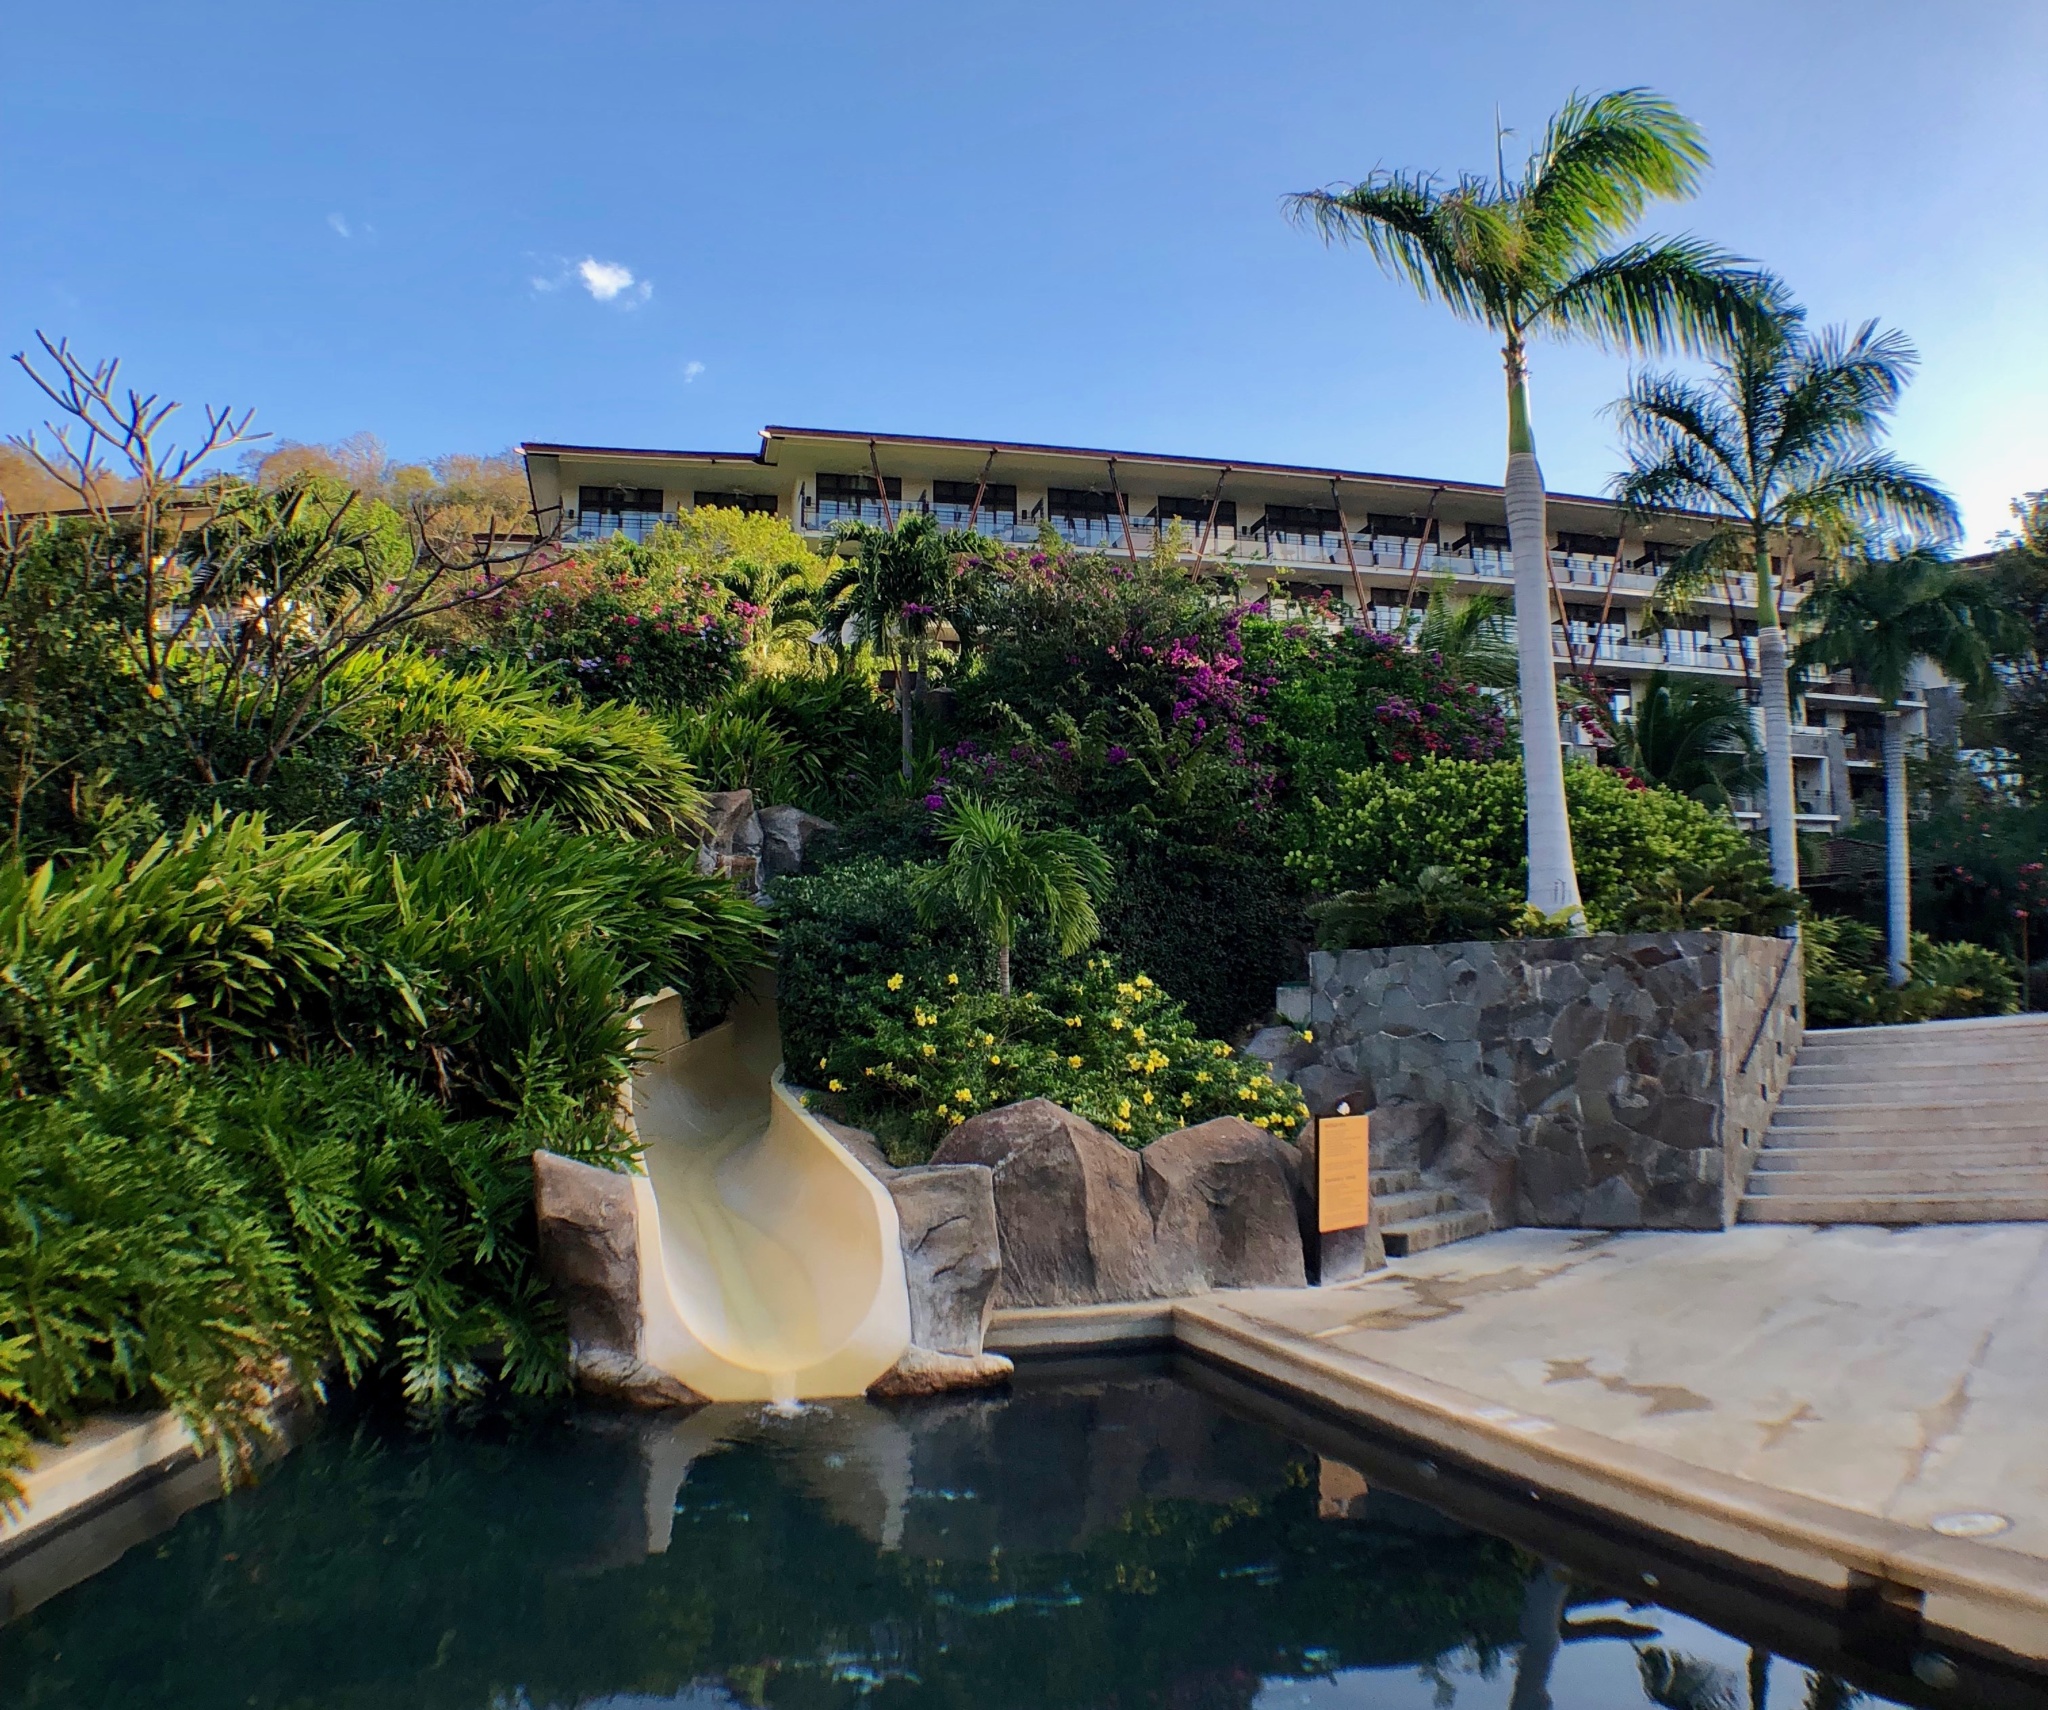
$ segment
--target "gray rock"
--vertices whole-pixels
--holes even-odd
[[[539,1265],[564,1305],[568,1324],[572,1373],[581,1387],[608,1398],[642,1406],[694,1405],[705,1398],[640,1360],[642,1321],[636,1212],[630,1177],[542,1151],[533,1153]]]
[[[706,793],[703,799],[704,831],[698,857],[698,870],[707,874],[730,869],[735,861],[757,862],[761,854],[763,837],[751,790]]]
[[[773,806],[760,809],[756,817],[759,828],[761,871],[770,877],[796,873],[804,867],[813,841],[820,835],[838,830],[837,825],[792,806]]]
[[[1162,1295],[1190,1294],[1217,1287],[1304,1287],[1306,1275],[1297,1204],[1300,1167],[1294,1148],[1238,1117],[1226,1116],[1170,1133],[1147,1146],[1140,1155],[1143,1192],[1153,1220],[1155,1288]]]
[[[1297,1027],[1306,1027],[1309,1022],[1311,1003],[1311,987],[1306,984],[1293,984],[1276,987],[1275,1010],[1286,1021]]]
[[[1002,1274],[994,1297],[997,1306],[1062,1306],[1147,1298],[1154,1293],[1151,1222],[1140,1188],[1139,1156],[1079,1117],[1044,1099],[1034,1099],[976,1115],[951,1132],[933,1155],[932,1165],[984,1164],[992,1170]]]
[[[928,1396],[955,1390],[989,1388],[1006,1382],[1015,1369],[1009,1357],[981,1351],[970,1355],[939,1352],[913,1344],[894,1367],[866,1390],[869,1397],[879,1399],[902,1399]]]
[[[912,1344],[940,1355],[979,1357],[1002,1269],[993,1169],[970,1164],[919,1167],[892,1172],[887,1181],[897,1209],[909,1295]]]
[[[1318,1054],[1314,1044],[1303,1039],[1299,1030],[1289,1025],[1261,1028],[1244,1047],[1244,1055],[1269,1064],[1276,1078],[1287,1079],[1298,1069],[1317,1060]]]
[[[1371,1108],[1373,1088],[1369,1080],[1346,1069],[1327,1063],[1315,1063],[1301,1068],[1291,1077],[1313,1116],[1337,1114],[1339,1105],[1349,1105],[1349,1113],[1362,1113]]]

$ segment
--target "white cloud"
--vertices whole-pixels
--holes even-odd
[[[683,372],[683,379],[685,384],[691,383],[705,371],[705,365],[702,361],[692,360],[686,363]]]
[[[327,224],[340,236],[345,239],[351,237],[351,229],[348,222],[340,212],[334,212],[327,215]]]
[[[577,271],[590,295],[597,301],[610,302],[623,299],[629,304],[646,301],[652,294],[652,282],[637,280],[633,271],[622,263],[601,261],[593,257],[587,257],[577,265]]]
[[[531,287],[537,292],[550,293],[559,290],[565,281],[561,276],[548,277],[535,275],[530,280]]]

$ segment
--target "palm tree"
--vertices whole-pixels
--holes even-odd
[[[803,641],[815,632],[820,591],[803,564],[795,561],[767,564],[738,556],[715,569],[715,579],[731,595],[748,623],[749,656],[756,669],[767,667],[779,647]]]
[[[1645,680],[1631,713],[1618,722],[1617,758],[1640,778],[1716,806],[1727,805],[1733,791],[1753,788],[1761,779],[1761,765],[1753,724],[1744,697],[1732,686],[1658,671]]]
[[[1825,580],[1799,609],[1798,621],[1805,634],[1798,647],[1797,663],[1848,669],[1878,697],[1882,708],[1887,850],[1888,975],[1892,986],[1903,986],[1909,973],[1910,893],[1905,736],[1899,703],[1924,661],[1930,661],[1971,700],[1980,704],[1994,697],[1998,685],[1993,659],[2006,641],[2009,622],[1989,582],[1966,575],[1930,550],[1918,549],[1863,560],[1843,574]]]
[[[1301,193],[1286,199],[1290,215],[1333,241],[1361,241],[1384,268],[1463,318],[1502,336],[1507,391],[1508,447],[1505,493],[1515,570],[1515,603],[1528,812],[1528,901],[1547,915],[1581,910],[1564,793],[1551,636],[1545,491],[1531,427],[1527,383],[1529,342],[1537,336],[1574,337],[1628,350],[1696,349],[1733,334],[1754,312],[1760,281],[1717,248],[1690,237],[1621,242],[1651,199],[1687,197],[1708,160],[1701,133],[1668,103],[1639,88],[1587,98],[1574,95],[1550,122],[1519,179],[1509,179],[1498,153],[1495,178],[1465,175],[1446,189],[1434,175],[1382,171],[1355,185]]]
[[[1704,381],[1658,373],[1640,374],[1616,409],[1630,468],[1613,483],[1616,496],[1638,515],[1677,506],[1716,513],[1725,521],[1683,555],[1659,581],[1660,605],[1687,603],[1725,573],[1751,571],[1756,578],[1757,648],[1764,728],[1766,806],[1775,883],[1796,889],[1798,874],[1787,653],[1773,573],[1773,550],[1788,556],[1801,534],[1827,548],[1873,531],[1915,527],[1941,537],[1957,528],[1956,507],[1937,486],[1876,443],[1917,358],[1905,337],[1869,322],[1853,333],[1837,328],[1813,336],[1779,289],[1769,313],[1749,320]]]
[[[937,832],[947,851],[944,862],[918,873],[913,894],[920,917],[932,925],[947,905],[961,909],[996,946],[998,992],[1007,997],[1011,991],[1010,963],[1017,920],[1028,913],[1044,915],[1061,956],[1073,956],[1099,936],[1100,924],[1092,898],[1109,879],[1110,865],[1102,849],[1085,834],[1062,828],[1028,832],[1014,808],[959,795],[952,800]]]
[[[1483,590],[1460,604],[1454,602],[1455,578],[1447,571],[1434,579],[1424,614],[1414,630],[1411,645],[1419,653],[1437,655],[1445,667],[1460,680],[1478,686],[1513,691],[1518,677],[1518,658],[1508,623],[1511,607],[1499,594]]]
[[[913,662],[921,674],[930,643],[952,601],[958,560],[984,544],[976,535],[944,532],[930,515],[914,511],[900,516],[891,530],[860,523],[845,525],[840,537],[856,546],[856,555],[828,576],[821,593],[843,621],[851,619],[863,640],[896,658],[895,692],[901,728],[901,775],[907,785],[913,774],[911,687]]]

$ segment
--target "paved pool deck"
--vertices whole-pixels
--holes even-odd
[[[1715,1234],[1506,1231],[1399,1261],[1357,1283],[1332,1289],[1232,1291],[1140,1306],[1001,1314],[991,1343],[1018,1353],[1157,1336],[1358,1421],[1424,1440],[1480,1468],[1838,1597],[1872,1596],[1910,1610],[1926,1626],[2027,1658],[2048,1658],[2048,1223],[1905,1228],[1753,1226]]]

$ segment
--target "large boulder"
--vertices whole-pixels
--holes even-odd
[[[755,810],[752,790],[709,792],[703,798],[704,833],[698,859],[699,870],[707,874],[731,870],[734,862],[758,861],[762,851],[763,830]]]
[[[804,867],[815,838],[838,829],[833,823],[796,807],[784,805],[761,808],[756,816],[760,839],[759,854],[762,874],[769,877],[796,873]]]
[[[1083,1119],[1044,1099],[1034,1099],[979,1114],[952,1131],[933,1155],[932,1165],[982,1164],[991,1168],[1002,1272],[994,1298],[997,1307],[1062,1306],[1148,1298],[1155,1294],[1152,1221],[1141,1189],[1139,1156]]]
[[[910,1302],[912,1343],[919,1347],[943,1355],[980,1357],[1002,1267],[993,1171],[985,1165],[918,1166],[893,1172],[887,1182],[896,1206]]]
[[[705,1399],[690,1388],[647,1364],[640,1357],[642,1326],[637,1211],[630,1177],[540,1150],[533,1154],[539,1266],[563,1303],[568,1323],[571,1370],[580,1388],[637,1406],[695,1405]]]
[[[1189,1294],[1212,1288],[1305,1286],[1306,1278],[1299,1210],[1300,1163],[1293,1147],[1240,1118],[1226,1115],[1167,1135],[1149,1144],[1140,1155],[1142,1188],[1154,1228],[1154,1287],[1160,1295]]]
[[[1266,1063],[1276,1079],[1290,1079],[1300,1070],[1319,1059],[1318,1048],[1293,1026],[1269,1026],[1258,1030],[1244,1047],[1244,1056]]]

